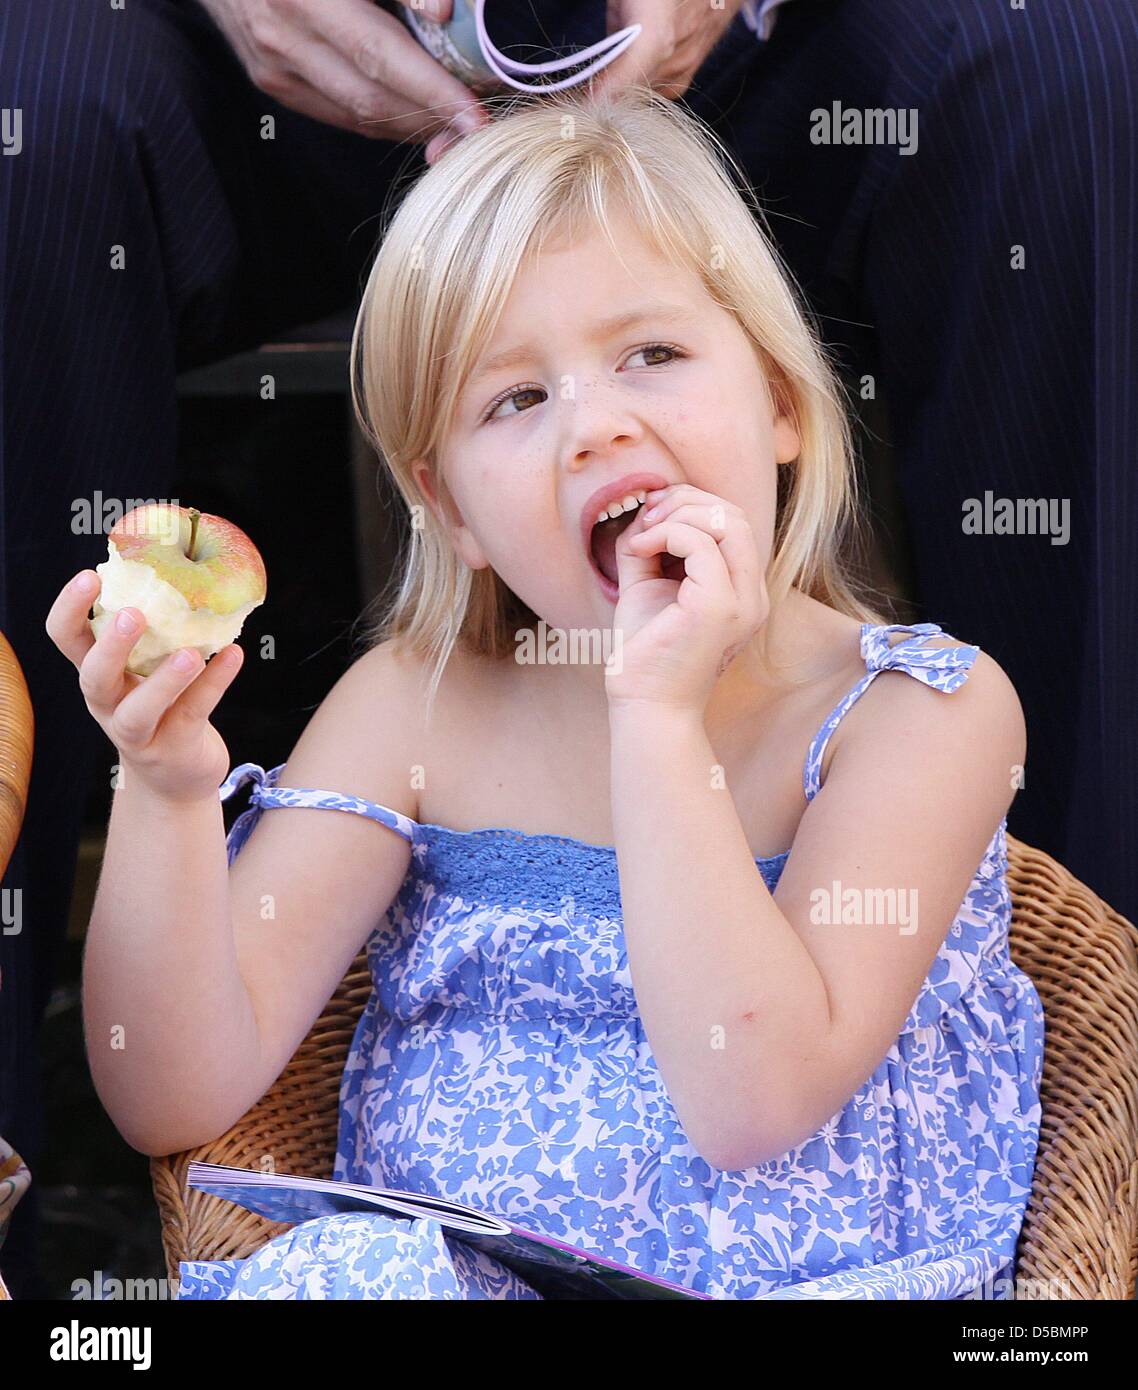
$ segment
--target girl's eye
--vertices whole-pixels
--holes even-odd
[[[481,418],[480,423],[486,423],[493,417],[500,406],[517,397],[545,391],[543,387],[531,384],[511,388],[499,394],[491,403],[486,412]],[[685,352],[674,345],[654,343],[633,350],[633,354],[642,353],[664,352],[671,354],[674,359],[681,359],[687,356]],[[668,365],[668,362],[653,364],[661,366]],[[510,413],[520,414],[525,412],[516,410]]]
[[[539,393],[544,389],[535,385],[531,385],[518,388],[512,388],[503,395],[496,397],[483,418],[483,422],[488,421],[494,414],[500,405],[504,404],[508,401],[514,401],[517,397]],[[511,413],[522,413],[517,410]]]

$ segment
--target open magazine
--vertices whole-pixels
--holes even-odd
[[[461,1204],[424,1194],[286,1174],[272,1174],[191,1160],[187,1170],[187,1186],[224,1198],[271,1220],[284,1223],[298,1223],[315,1217],[375,1210],[404,1219],[435,1218],[447,1236],[483,1251],[519,1275],[544,1298],[584,1300],[627,1299],[711,1299],[711,1295],[694,1291],[575,1248]]]
[[[426,50],[461,81],[477,93],[484,94],[504,85],[523,91],[555,91],[585,81],[623,53],[639,35],[642,25],[633,24],[574,54],[546,62],[524,63],[507,57],[490,40],[483,17],[485,0],[453,0],[452,18],[444,25],[428,18],[419,10],[398,3],[394,8]],[[583,65],[582,70],[558,81],[544,80],[545,76]],[[539,81],[525,81],[517,79],[536,77],[544,79]]]

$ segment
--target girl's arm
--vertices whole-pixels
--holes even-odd
[[[760,877],[729,791],[718,785],[716,759],[698,713],[645,703],[610,705],[614,830],[630,968],[642,1021],[674,1106],[690,1140],[712,1166],[731,1171],[770,1161],[814,1133],[855,1094],[896,1040],[1012,794],[1012,767],[1023,764],[1026,738],[1019,699],[1001,668],[981,651],[964,684],[951,694],[929,688],[901,672],[883,672],[846,716],[847,730],[823,786],[808,805],[773,897]],[[917,906],[914,917],[887,925],[841,925],[817,906],[833,899],[835,882],[866,904],[880,900],[872,890],[895,890],[895,901]]]
[[[128,1142],[145,1153],[168,1155],[220,1136],[268,1090],[292,1057],[368,936],[383,918],[406,873],[410,852],[406,839],[366,817],[296,805],[266,812],[229,868],[221,803],[216,786],[208,797],[174,806],[149,794],[127,770],[124,784],[115,792],[101,877],[88,931],[83,980],[85,1027],[92,1076],[103,1104]],[[418,809],[406,770],[414,762],[406,742],[418,729],[417,667],[403,664],[386,643],[365,653],[342,675],[309,721],[281,773],[280,785],[332,789],[378,801],[413,816]],[[379,738],[374,731],[381,717],[387,725]]]
[[[102,1104],[127,1142],[144,1153],[170,1153],[200,1141],[236,1085],[257,1065],[259,1038],[254,1010],[238,965],[231,917],[226,845],[221,801],[217,795],[175,804],[147,789],[127,770],[113,797],[104,858],[86,940],[82,983],[85,1038],[92,1078]]]

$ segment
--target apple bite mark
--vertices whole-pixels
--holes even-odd
[[[198,650],[205,660],[237,638],[249,614],[265,600],[268,585],[261,554],[245,533],[225,519],[196,510],[162,504],[148,504],[125,515],[108,535],[108,559],[95,568],[103,583],[94,605],[91,627],[96,638],[122,607],[134,607],[145,615],[146,627],[131,651],[126,670],[148,676],[172,652],[183,646]]]

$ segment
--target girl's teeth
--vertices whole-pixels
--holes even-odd
[[[596,524],[608,519],[614,518],[641,505],[646,499],[646,489],[638,493],[626,495],[621,501],[610,504],[608,508],[599,513]]]

